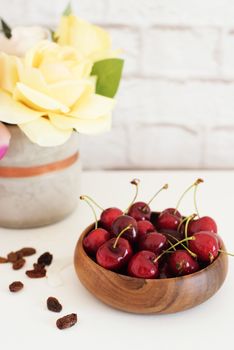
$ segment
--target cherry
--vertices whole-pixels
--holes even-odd
[[[168,188],[168,184],[166,184],[159,190],[158,190],[150,200],[148,203],[142,202],[135,202],[133,201],[128,210],[128,215],[132,216],[136,221],[146,220],[150,220],[151,214],[151,210],[149,206],[150,204],[157,195],[163,190]],[[137,187],[138,189],[138,185],[137,183]]]
[[[107,241],[111,238],[111,234],[106,230],[102,228],[98,228],[98,223],[96,213],[93,207],[86,198],[85,196],[81,196],[80,198],[81,200],[85,200],[86,202],[90,207],[93,212],[95,219],[95,228],[89,232],[87,236],[83,239],[83,245],[86,252],[91,255],[95,255],[98,249],[103,243]]]
[[[137,228],[137,224],[136,220],[132,217],[127,215],[122,215],[115,220],[112,225],[112,233],[116,236],[118,236],[122,230],[128,226],[130,226],[129,227],[123,235],[123,237],[127,239],[129,242],[134,243],[137,239],[138,230]]]
[[[157,225],[156,225],[158,230],[161,231],[169,230],[170,231],[176,231],[180,223],[182,217],[180,213],[179,213],[177,209],[169,208],[161,212],[159,216],[157,221]]]
[[[156,232],[151,232],[146,235],[145,238],[140,241],[138,246],[139,248],[139,250],[145,250],[150,251],[156,254],[157,255],[159,254],[168,247],[168,242],[166,236],[163,235],[163,234]]]
[[[100,217],[100,222],[103,227],[108,230],[111,230],[112,225],[116,218],[120,217],[123,213],[123,211],[118,208],[112,207],[104,210],[103,211]]]
[[[199,270],[199,266],[196,260],[192,258],[190,254],[187,251],[183,250],[177,250],[170,254],[168,258],[168,266],[171,272],[176,276],[181,276],[190,274],[195,272]]]
[[[109,207],[111,208],[104,209],[95,201],[89,196],[85,195],[84,195],[79,198],[86,200],[87,204],[91,202],[96,206],[102,211],[100,219],[100,223],[103,228],[109,231],[111,231],[111,226],[115,219],[123,214],[123,211],[118,208],[114,207]]]
[[[218,256],[219,250],[219,244],[218,240],[214,234],[209,232],[203,231],[202,231],[195,233],[192,237],[193,239],[188,241],[188,246],[190,250],[196,254],[198,259],[203,262],[207,262],[212,263],[214,259]]]
[[[138,234],[138,241],[139,241],[144,238],[147,233],[155,231],[155,228],[151,222],[147,220],[141,220],[137,222]]]
[[[91,255],[95,255],[97,251],[100,246],[111,238],[111,234],[109,232],[102,228],[98,228],[89,232],[87,236],[83,239],[83,245],[86,252]]]
[[[159,216],[157,222],[157,227],[159,231],[163,230],[163,229],[176,231],[181,221],[181,215],[178,211],[178,207],[179,207],[182,200],[187,192],[191,190],[194,186],[195,190],[199,184],[204,181],[201,179],[197,179],[196,181],[185,190],[181,196],[178,201],[175,209],[170,208],[163,211]],[[194,193],[196,194],[196,190]]]
[[[156,259],[156,255],[153,252],[145,251],[144,250],[137,253],[133,256],[129,262],[128,267],[128,274],[133,277],[141,278],[145,278],[150,279],[155,278],[159,275],[158,262],[154,259]]]
[[[190,222],[188,228],[188,236],[190,236],[197,232],[204,231],[208,231],[213,233],[217,233],[217,226],[215,222],[212,218],[208,216],[204,216],[204,217],[199,218]]]
[[[164,261],[161,265],[161,267],[159,267],[159,279],[169,278],[173,277],[168,265],[167,261]]]
[[[143,220],[149,220],[151,215],[151,210],[149,206],[144,202],[137,202],[133,204],[132,204],[128,212],[128,216],[129,215],[135,219],[136,221]]]
[[[113,245],[115,241],[116,239],[117,238],[113,238],[101,245],[99,248],[96,255],[96,258],[99,265],[109,270],[113,270],[114,271],[118,270],[124,266],[129,260],[132,255],[132,249],[129,243],[126,239],[122,238],[119,239],[118,244],[114,249]]]

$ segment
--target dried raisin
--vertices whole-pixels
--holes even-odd
[[[24,286],[23,283],[19,281],[16,281],[14,282],[9,285],[9,290],[12,292],[17,292],[21,290]]]
[[[58,300],[57,298],[53,297],[49,297],[47,300],[47,306],[48,310],[55,312],[60,312],[62,310],[62,306]]]
[[[53,258],[53,255],[48,252],[46,252],[40,256],[37,261],[38,264],[41,265],[45,265],[49,266],[52,262]]]
[[[62,330],[68,328],[72,327],[73,326],[77,323],[77,315],[75,313],[71,313],[73,314],[70,314],[58,319],[56,323],[57,327]]]
[[[14,270],[18,270],[22,268],[25,264],[26,260],[22,258],[18,260],[13,263],[12,267]]]

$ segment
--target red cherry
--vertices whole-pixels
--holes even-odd
[[[176,231],[180,223],[181,219],[182,218],[180,213],[175,209],[171,208],[168,208],[161,212],[157,220],[157,229],[160,231],[167,230]]]
[[[138,202],[134,203],[138,192],[138,188],[139,180],[138,181],[136,184],[133,180],[132,184],[135,184],[136,186],[137,191],[133,201],[128,210],[128,215],[132,216],[136,221],[145,220],[150,220],[151,214],[151,210],[149,206],[150,204],[161,191],[168,188],[168,184],[166,184],[157,191],[154,195],[149,201],[148,203],[142,202]]]
[[[165,260],[162,264],[159,261],[159,279],[169,278],[173,277],[171,271],[170,272],[169,267],[167,261],[165,263]],[[161,265],[161,268],[160,266]]]
[[[147,220],[142,220],[137,222],[138,234],[138,240],[141,240],[147,233],[155,231],[155,228],[151,222]]]
[[[83,239],[83,245],[86,252],[91,255],[95,255],[98,249],[103,243],[107,241],[111,238],[111,234],[107,231],[106,230],[101,228],[97,228],[89,232],[87,236]]]
[[[126,264],[127,264],[132,255],[132,250],[131,246],[127,240],[123,238],[118,238],[118,242],[116,246],[114,246],[116,242],[116,238],[113,238],[101,245],[97,251],[96,258],[99,265],[106,269],[116,271],[120,269]]]
[[[128,215],[132,217],[137,221],[144,220],[149,220],[151,215],[151,211],[149,206],[144,202],[137,202],[133,204],[132,204],[128,211]]]
[[[120,208],[111,207],[111,208],[104,209],[100,217],[100,222],[101,226],[105,228],[105,229],[110,231],[113,223],[115,220],[117,218],[123,214],[122,210],[118,209]]]
[[[168,242],[166,236],[163,235],[163,234],[155,232],[151,232],[144,236],[146,237],[140,241],[138,246],[139,248],[139,250],[145,250],[150,251],[156,254],[156,255],[160,254],[163,250],[167,249],[168,245]]]
[[[217,226],[215,222],[212,218],[208,216],[204,216],[204,217],[199,218],[190,222],[188,226],[188,236],[190,236],[197,232],[203,231],[207,231],[215,233],[217,233]]]
[[[214,234],[209,232],[203,231],[199,232],[198,232],[193,235],[194,239],[193,240],[189,240],[188,245],[189,249],[196,254],[198,259],[203,262],[207,262],[212,263],[214,259],[218,256],[219,250],[219,244],[218,240]]]
[[[131,226],[130,228],[125,231],[122,237],[128,240],[132,243],[136,241],[137,239],[138,230],[137,229],[137,223],[135,219],[127,215],[122,215],[115,220],[112,225],[112,233],[116,236],[118,236],[122,230],[123,231],[127,226]]]
[[[187,251],[183,250],[177,250],[169,255],[168,260],[168,265],[171,272],[176,276],[181,276],[190,274],[195,272],[199,270],[199,266],[196,260],[192,258],[190,254]]]
[[[128,272],[129,276],[141,278],[145,278],[150,279],[155,278],[157,277],[159,273],[158,267],[158,263],[156,260],[155,262],[156,256],[154,253],[147,251],[141,251],[137,253],[131,258],[131,259],[128,265]]]

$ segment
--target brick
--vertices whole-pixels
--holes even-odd
[[[233,113],[234,107],[234,100],[233,95],[234,87],[234,83],[228,83],[216,81],[193,81],[183,82],[148,79],[129,79],[123,81],[120,87],[116,109],[116,117],[127,124],[132,124],[138,121],[146,123],[159,122],[175,122],[187,126],[200,125],[205,126],[228,125],[234,125]]]
[[[51,27],[55,27],[58,23],[60,17],[69,2],[66,0],[52,0],[48,1],[34,0],[11,0],[10,2],[6,0],[1,0],[0,5],[0,10],[1,16],[13,26],[14,25],[38,24],[45,25]],[[73,8],[75,13],[82,18],[86,19],[90,21],[99,22],[104,22],[106,17],[106,0],[92,1],[94,0],[74,0],[72,3]]]
[[[233,169],[234,167],[233,158],[234,160],[234,127],[223,126],[219,126],[214,128],[211,128],[207,134],[204,157],[204,166],[207,168],[226,168]]]
[[[217,70],[218,66],[215,55],[219,32],[215,29],[164,29],[156,28],[145,32],[143,40],[142,55],[143,74],[150,76],[155,75],[180,78],[187,77],[215,77],[217,74]]]
[[[199,129],[190,129],[186,128],[182,125],[170,124],[160,124],[155,123],[150,125],[141,123],[133,126],[130,130],[130,148],[129,155],[132,166],[140,169],[171,168],[196,168],[200,166],[202,157],[202,136],[199,132]]]
[[[231,0],[190,0],[189,2],[186,0],[133,0],[109,0],[109,9],[108,16],[112,23],[122,23],[124,24],[146,26],[157,24],[168,25],[211,25],[228,26],[233,25],[234,11],[234,2]]]
[[[113,46],[114,49],[121,49],[122,51],[119,57],[123,57],[125,61],[124,68],[124,75],[133,74],[138,74],[140,67],[139,61],[140,45],[140,39],[138,29],[134,29],[123,27],[107,27],[107,29],[110,34],[112,38]]]
[[[229,30],[231,31],[224,31],[223,35],[222,46],[222,68],[221,68],[223,76],[228,79],[234,79],[234,30]]]
[[[92,136],[85,135],[81,135],[81,148],[82,162],[85,169],[99,169],[124,168],[128,164],[127,151],[128,144],[127,131],[122,125],[114,125],[110,132]]]

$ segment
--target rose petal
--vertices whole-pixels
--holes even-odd
[[[65,143],[69,138],[70,137],[73,130],[71,128],[67,130],[62,130],[54,126],[47,118],[42,117],[34,121],[24,124],[20,124],[19,126],[20,128],[32,142],[44,147],[57,146]]]
[[[82,119],[71,117],[51,113],[50,112],[49,117],[53,125],[57,127],[62,130],[67,130],[68,128],[72,128],[81,133],[86,134],[96,134],[102,132],[109,131],[111,128],[111,121],[112,119],[110,114],[97,118],[93,120],[89,119]]]
[[[38,118],[43,115],[43,113],[31,109],[27,107],[21,103],[16,101],[8,94],[0,90],[0,121],[5,122],[11,124],[17,124],[29,122]]]
[[[10,133],[7,128],[4,124],[0,123],[0,160],[4,157],[9,147],[10,140],[11,136]]]
[[[84,99],[79,103],[79,101],[72,111],[69,114],[70,116],[75,117],[82,119],[95,119],[104,115],[106,115],[110,113],[114,107],[115,103],[115,100],[111,98],[106,97],[96,94],[91,94]]]
[[[17,83],[16,88],[14,92],[14,98],[18,101],[22,102],[23,103],[29,107],[40,111],[60,111],[64,113],[68,113],[69,112],[69,108],[58,101],[44,94],[21,83]]]
[[[58,83],[52,84],[49,85],[48,90],[49,95],[53,98],[59,101],[63,104],[69,107],[72,107],[85,91],[87,87],[91,85],[91,83],[87,80],[88,81],[82,80],[71,80],[69,81],[62,81]]]
[[[99,52],[104,51],[111,47],[111,40],[110,36],[106,31],[99,27],[91,24],[72,15],[68,16],[62,17],[61,21],[60,26],[57,32],[58,40],[59,45],[70,45],[77,48],[80,53],[86,57]]]
[[[18,66],[20,59],[17,59],[19,58],[13,56],[9,56],[4,53],[0,53],[0,87],[8,92],[12,92],[14,88],[16,83],[19,79],[18,74]]]

